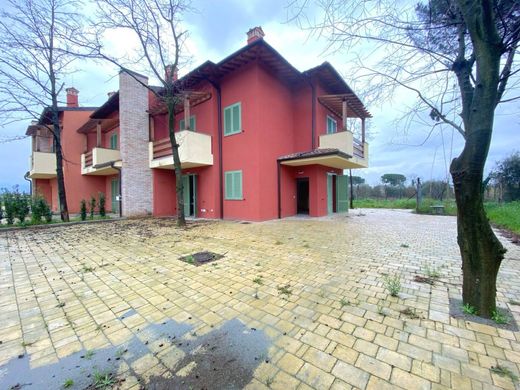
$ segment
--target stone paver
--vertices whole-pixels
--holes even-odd
[[[229,337],[226,345],[251,363],[241,374],[248,389],[367,388],[444,389],[516,388],[511,379],[490,371],[492,365],[506,367],[517,376],[520,370],[520,333],[450,317],[449,298],[461,298],[460,260],[456,240],[456,223],[453,217],[421,216],[404,211],[378,210],[353,210],[347,215],[316,219],[292,219],[247,224],[226,221],[192,222],[187,230],[176,229],[174,220],[160,219],[130,220],[37,230],[0,231],[0,388],[23,384],[29,372],[48,373],[68,361],[86,362],[90,357],[99,366],[108,361],[111,372],[124,380],[117,385],[124,389],[138,389],[147,383],[162,385],[170,378],[194,378],[220,349],[211,347],[210,336]],[[508,250],[499,275],[498,300],[502,307],[508,306],[519,323],[520,307],[511,303],[520,300],[520,248],[502,239]],[[222,260],[197,267],[177,260],[182,256],[206,250],[226,255]],[[390,297],[384,286],[384,275],[399,275],[403,287],[398,297]],[[432,285],[415,282],[414,277],[428,269],[436,268],[442,276]],[[82,381],[72,369],[69,375],[77,385]],[[254,345],[243,345],[248,337],[257,337]],[[241,327],[236,336],[230,336],[238,323]],[[16,383],[12,383],[12,370],[16,370]],[[82,371],[84,378],[95,373]]]

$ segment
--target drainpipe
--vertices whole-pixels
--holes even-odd
[[[23,178],[29,182],[30,190],[30,194],[31,196],[35,195],[33,193],[32,184],[33,184],[31,179],[29,177],[30,172],[26,172],[24,176],[25,177]]]
[[[224,210],[223,177],[223,172],[222,133],[222,111],[221,90],[220,85],[206,77],[203,78],[208,82],[214,87],[217,92],[217,108],[218,112],[217,117],[217,134],[218,146],[219,174],[219,199],[220,213],[219,218],[224,220]]]
[[[307,76],[307,81],[311,88],[311,100],[312,98],[311,107],[312,118],[311,121],[311,132],[312,140],[311,142],[312,150],[314,150],[316,145],[315,144],[315,138],[316,116],[316,91],[315,87],[312,82],[311,76]]]
[[[277,191],[278,211],[278,219],[281,219],[281,172],[281,166],[280,161],[277,161]]]

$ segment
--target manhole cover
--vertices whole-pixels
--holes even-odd
[[[192,264],[197,266],[202,264],[218,260],[224,257],[223,255],[212,252],[207,251],[203,251],[180,257],[179,260],[187,263]]]

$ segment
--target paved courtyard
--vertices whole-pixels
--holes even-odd
[[[520,366],[520,333],[450,316],[450,299],[460,299],[461,279],[455,217],[421,216],[404,211],[378,210],[353,210],[347,215],[318,219],[290,219],[260,223],[218,222],[194,222],[185,230],[177,229],[173,220],[159,219],[132,220],[54,228],[0,232],[0,389],[93,388],[104,384],[126,389],[204,389],[246,388],[303,389],[395,388],[414,389],[514,389]],[[520,321],[520,248],[502,239],[508,251],[499,275],[498,301]],[[189,255],[203,250],[225,255],[220,260],[196,266]],[[400,276],[402,286],[398,297],[391,297],[385,287],[384,277]],[[436,273],[441,275],[431,284],[414,281],[416,277]]]

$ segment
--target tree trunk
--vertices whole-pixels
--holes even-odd
[[[61,128],[59,122],[59,118],[57,110],[53,113],[53,126],[55,149],[56,163],[57,181],[59,204],[61,221],[65,222],[69,222],[69,215],[67,202],[66,195],[66,191],[64,182],[63,167],[63,152],[61,142]]]
[[[173,102],[167,102],[168,112],[168,122],[169,136],[172,147],[172,151],[174,163],[174,167],[176,183],[177,211],[177,224],[180,228],[186,225],[184,207],[184,196],[183,179],[181,163],[179,155],[179,146],[177,142],[174,129],[175,119],[174,106],[175,106]]]
[[[482,181],[484,164],[486,159],[491,133],[491,129],[472,132],[472,136],[468,137],[463,151],[459,157],[453,160],[450,170],[453,179],[457,211],[458,244],[461,252],[463,277],[463,303],[474,307],[480,316],[489,318],[496,309],[496,281],[498,272],[505,250],[493,231],[484,210],[483,202]]]

